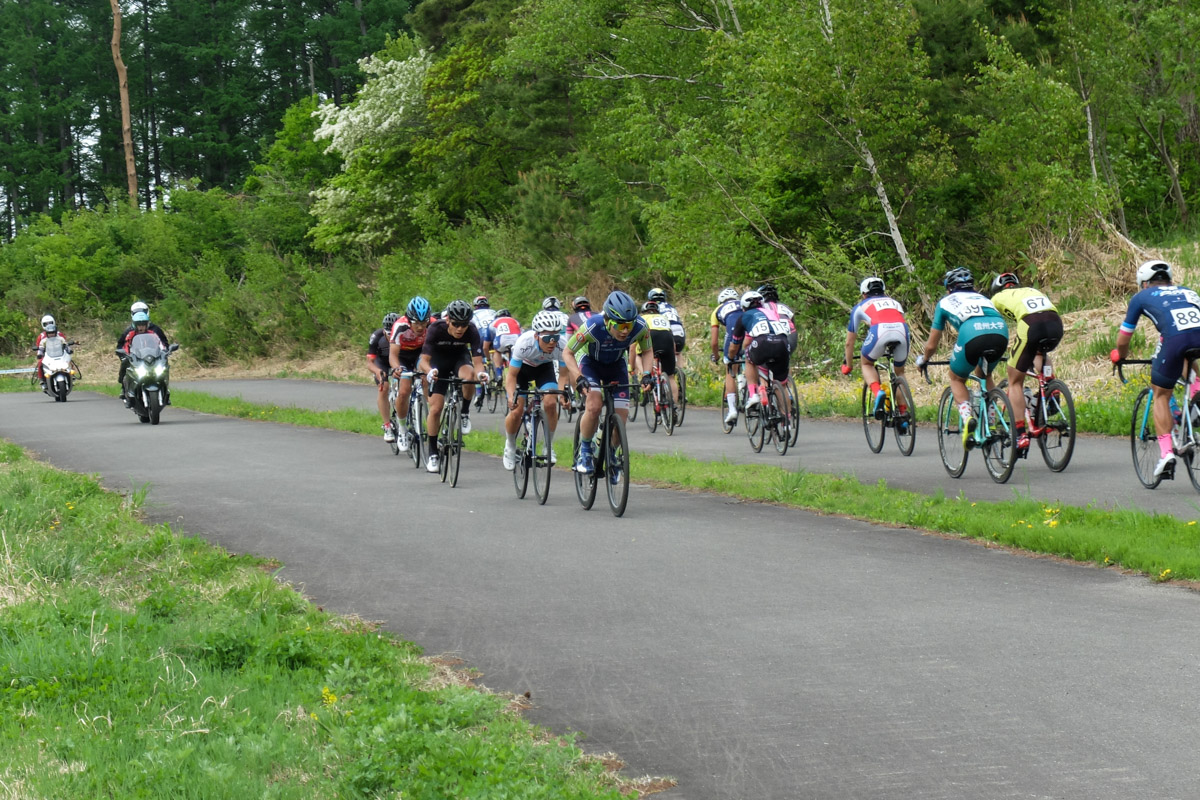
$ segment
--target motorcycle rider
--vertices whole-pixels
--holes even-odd
[[[159,326],[150,322],[149,307],[144,302],[138,301],[131,306],[131,324],[119,337],[117,341],[117,347],[128,354],[132,340],[136,335],[149,332],[155,334],[160,340],[164,349],[169,347],[167,336]],[[127,369],[128,359],[121,359],[118,376],[118,385],[121,389],[121,397],[126,408],[130,407],[129,400],[125,393],[123,381]],[[170,405],[169,388],[164,386],[163,405]]]
[[[35,341],[35,349],[37,354],[36,375],[41,384],[43,391],[47,385],[42,365],[46,350],[46,340],[57,337],[63,339],[64,350],[69,354],[71,350],[67,345],[65,336],[57,329],[56,322],[53,316],[46,314],[41,319],[42,332]]]

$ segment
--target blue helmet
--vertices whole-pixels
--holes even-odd
[[[638,306],[631,296],[624,292],[619,290],[611,292],[603,304],[603,314],[606,320],[619,323],[635,321],[639,315]]]
[[[410,322],[417,321],[427,321],[430,319],[431,307],[429,301],[425,298],[419,295],[412,298],[409,302],[406,309],[406,314]]]
[[[149,314],[145,311],[138,311],[132,314],[132,320],[134,324],[141,323],[149,323]]]

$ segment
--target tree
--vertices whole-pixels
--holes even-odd
[[[121,56],[120,46],[121,38],[121,10],[118,0],[110,0],[113,16],[112,52],[118,78],[121,112],[123,142],[124,146],[128,192],[131,203],[137,203],[137,178],[132,136],[127,71]]]

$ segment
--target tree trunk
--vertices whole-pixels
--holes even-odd
[[[127,72],[120,53],[121,27],[121,15],[119,0],[110,0],[114,20],[111,47],[118,78],[122,121],[122,135],[124,146],[128,194],[131,203],[136,205],[138,201],[137,192],[137,178],[133,147]]]

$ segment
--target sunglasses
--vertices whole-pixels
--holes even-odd
[[[463,322],[452,320],[448,320],[448,326],[456,328],[466,328],[470,324],[469,321],[463,321]]]
[[[542,343],[556,343],[561,339],[561,334],[544,334],[539,336],[539,338]]]
[[[617,322],[607,321],[608,327],[619,332],[627,332],[633,329],[634,322]]]

